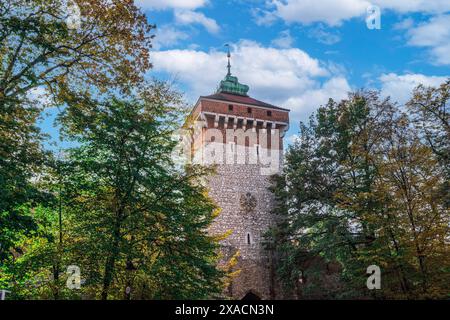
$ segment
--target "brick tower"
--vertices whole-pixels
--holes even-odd
[[[239,83],[238,78],[231,75],[230,54],[228,52],[228,72],[215,94],[200,97],[191,114],[191,118],[199,123],[199,129],[193,144],[194,158],[204,164],[216,164],[216,174],[208,179],[210,194],[222,211],[209,230],[213,234],[231,233],[222,243],[223,264],[239,251],[238,262],[234,269],[241,270],[229,286],[224,294],[235,299],[278,299],[283,298],[274,274],[273,261],[274,254],[263,247],[263,235],[276,220],[273,213],[274,201],[272,193],[268,190],[271,175],[278,172],[281,165],[283,145],[283,137],[289,126],[289,110],[278,107],[252,98],[247,94],[249,87]]]

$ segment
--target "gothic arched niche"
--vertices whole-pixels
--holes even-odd
[[[262,300],[260,296],[255,293],[251,290],[247,292],[247,293],[241,300],[255,301],[256,300]]]

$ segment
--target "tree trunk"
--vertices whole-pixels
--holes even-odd
[[[105,268],[105,272],[103,280],[103,286],[101,296],[101,300],[107,300],[109,288],[112,281],[114,271],[115,267],[115,263],[118,256],[119,250],[120,232],[121,222],[120,224],[121,214],[119,213],[116,221],[115,226],[113,233],[113,240],[111,253],[108,257],[106,261]]]

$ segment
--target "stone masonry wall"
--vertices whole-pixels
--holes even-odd
[[[240,274],[235,278],[227,293],[231,293],[232,297],[236,299],[241,299],[250,291],[264,299],[277,298],[276,288],[273,287],[274,282],[272,278],[273,273],[270,254],[263,247],[263,235],[275,221],[271,213],[274,203],[273,194],[266,188],[270,185],[269,176],[260,175],[260,166],[247,164],[241,165],[223,165],[218,166],[216,175],[209,179],[210,196],[214,199],[222,210],[220,214],[209,230],[213,234],[225,234],[229,229],[233,232],[222,244],[225,263],[238,249],[240,253],[237,268],[241,270]],[[241,198],[249,193],[257,201],[253,209],[249,211],[241,206]],[[250,235],[250,245],[248,241],[248,235]]]
[[[209,194],[221,209],[221,213],[210,227],[210,234],[221,235],[232,232],[221,244],[223,259],[220,264],[225,265],[235,253],[239,251],[238,263],[233,271],[241,270],[224,293],[234,299],[241,299],[250,292],[262,299],[283,299],[284,295],[275,276],[273,254],[264,248],[264,235],[275,222],[275,216],[272,212],[275,202],[273,195],[268,189],[271,185],[269,173],[276,173],[281,166],[283,145],[281,136],[275,136],[279,143],[272,143],[272,129],[278,129],[280,133],[288,128],[289,120],[289,114],[287,110],[270,109],[211,100],[201,99],[192,112],[193,118],[206,120],[199,140],[194,140],[193,155],[202,159],[216,159],[203,150],[218,143],[225,143],[222,147],[211,152],[214,156],[229,148],[224,146],[232,142],[206,136],[206,130],[214,129],[225,137],[225,130],[231,128],[247,130],[255,130],[259,133],[256,142],[260,146],[256,147],[244,139],[241,144],[251,147],[243,152],[252,152],[258,154],[258,162],[236,162],[232,165],[227,161],[218,162],[216,174],[210,177],[208,182]],[[266,157],[265,147],[270,149],[270,157]],[[259,135],[260,131],[268,133],[267,137]],[[242,149],[236,148],[236,152],[242,153]],[[260,139],[269,139],[266,144]],[[239,139],[233,143],[240,145]],[[271,170],[267,170],[269,162]],[[220,159],[228,159],[224,156]]]

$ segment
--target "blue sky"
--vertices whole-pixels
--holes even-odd
[[[403,104],[416,84],[437,85],[450,76],[450,0],[321,0],[135,0],[147,15],[149,22],[157,26],[154,48],[150,58],[155,67],[148,73],[149,77],[174,80],[178,88],[184,92],[188,102],[194,103],[199,95],[206,95],[214,92],[219,82],[226,75],[226,57],[224,43],[230,44],[232,52],[232,72],[241,82],[250,86],[249,94],[255,98],[291,109],[291,127],[288,137],[297,133],[299,121],[306,121],[308,116],[330,97],[337,99],[345,97],[348,91],[360,88],[375,88]],[[377,5],[381,11],[381,29],[371,29],[366,26],[367,7]]]

